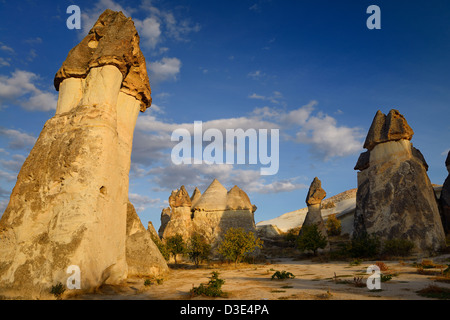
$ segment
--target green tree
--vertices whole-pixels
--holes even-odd
[[[160,252],[166,261],[168,261],[170,257],[170,254],[168,250],[166,245],[158,238],[160,237],[156,238],[151,232],[150,235],[150,236],[155,244],[158,248]]]
[[[179,233],[175,235],[167,238],[166,241],[166,246],[169,253],[173,255],[175,263],[176,265],[177,263],[177,255],[180,254],[184,253],[186,249],[186,246],[182,236]]]
[[[211,249],[211,247],[209,243],[200,235],[196,233],[189,239],[186,250],[189,258],[197,267],[201,261],[206,260],[208,259]]]
[[[238,263],[246,256],[251,253],[257,248],[262,248],[263,241],[255,237],[254,233],[250,231],[246,233],[243,228],[229,228],[226,233],[223,240],[220,244],[217,250],[224,257],[229,260],[234,261],[236,268]]]
[[[318,249],[324,249],[328,243],[327,239],[320,231],[317,224],[311,224],[313,225],[303,226],[297,239],[297,246],[299,250],[304,251],[309,250],[313,251],[314,255],[316,255]]]
[[[337,219],[335,214],[333,214],[329,216],[327,220],[326,225],[328,235],[333,236],[337,236],[341,234],[341,229],[342,229],[340,220]]]

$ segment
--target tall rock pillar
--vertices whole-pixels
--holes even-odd
[[[425,254],[436,251],[445,246],[445,237],[433,188],[427,174],[428,165],[420,151],[413,147],[410,141],[414,133],[402,115],[396,110],[391,110],[387,116],[380,111],[377,112],[367,136],[364,147],[369,150],[361,155],[355,168],[358,172],[358,186],[353,235],[357,237],[365,233],[378,235],[382,240],[400,238],[414,242],[417,253]]]
[[[81,272],[81,289],[91,290],[105,283],[117,283],[127,277],[126,248],[126,232],[129,174],[133,133],[139,111],[144,112],[151,104],[150,87],[144,58],[139,48],[139,37],[132,21],[121,13],[106,10],[80,44],[72,49],[55,77],[55,88],[60,92],[55,116],[47,121],[35,145],[20,171],[7,208],[0,221],[0,291],[7,296],[33,298],[45,296],[51,287],[59,282],[65,283],[68,276],[66,272],[68,266],[77,265]]]

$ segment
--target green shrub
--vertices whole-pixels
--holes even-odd
[[[297,239],[297,248],[302,251],[309,251],[307,250],[313,251],[314,255],[317,255],[317,249],[324,249],[328,243],[327,239],[320,231],[317,224],[313,224],[308,226],[303,226]]]
[[[222,285],[226,282],[224,280],[219,278],[219,272],[213,271],[209,281],[208,284],[199,284],[201,285],[197,287],[193,287],[190,291],[190,295],[195,296],[202,295],[212,297],[225,297],[228,295],[221,290]]]
[[[173,255],[175,263],[176,265],[177,263],[177,255],[180,254],[184,253],[186,249],[185,247],[185,243],[181,235],[180,234],[176,234],[175,236],[168,237],[166,240],[166,246],[169,253]]]
[[[239,262],[246,256],[253,252],[258,248],[262,248],[263,243],[259,238],[255,238],[255,234],[251,231],[247,232],[242,228],[229,228],[226,233],[224,237],[217,250],[224,258],[235,262],[235,268]]]
[[[53,286],[52,287],[50,293],[54,295],[56,298],[56,299],[60,300],[62,295],[65,291],[66,290],[64,285],[60,282],[59,283]]]
[[[166,245],[158,238],[160,237],[156,238],[151,232],[150,235],[152,239],[155,244],[166,261],[168,261],[170,258],[170,254],[168,250]]]
[[[198,234],[195,234],[189,239],[188,244],[186,250],[188,256],[191,261],[197,266],[198,266],[200,262],[208,259],[210,254],[211,248],[210,244],[208,244],[206,240],[202,236]]]
[[[380,250],[381,243],[379,239],[376,235],[370,235],[365,233],[360,236],[353,238],[347,249],[351,256],[355,258],[368,258],[377,256]]]
[[[405,239],[390,239],[392,240],[388,240],[384,241],[383,246],[383,254],[390,256],[409,256],[415,245],[412,241]]]
[[[326,222],[326,226],[328,235],[331,236],[339,236],[341,233],[342,228],[341,225],[341,221],[337,219],[335,214],[333,214],[329,216]]]
[[[152,285],[152,283],[150,279],[146,279],[144,282],[144,286],[148,286]]]
[[[291,279],[295,278],[295,277],[292,273],[288,272],[284,271],[277,271],[272,275],[271,280],[278,279],[278,280]]]

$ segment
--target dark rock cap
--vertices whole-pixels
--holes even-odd
[[[380,111],[377,112],[370,128],[364,144],[364,148],[371,150],[378,144],[391,141],[397,141],[403,139],[411,140],[414,133],[404,117],[398,110],[392,109],[387,116]]]
[[[326,197],[326,192],[322,189],[321,184],[321,182],[316,176],[310,186],[306,200],[306,204],[309,205],[320,204],[322,200]]]
[[[54,80],[54,85],[57,91],[59,91],[59,87],[63,80],[73,77],[78,78],[85,78],[88,74],[91,68],[99,67],[107,65],[112,65],[117,67],[123,75],[123,81],[121,90],[141,101],[141,111],[144,112],[151,104],[151,90],[148,77],[145,59],[140,49],[139,45],[140,39],[134,24],[131,18],[127,18],[122,12],[117,12],[107,9],[99,18],[87,35],[79,44],[70,51],[66,59],[56,74]]]
[[[370,151],[366,151],[366,152],[361,153],[359,157],[356,165],[353,170],[357,170],[362,171],[370,167]]]

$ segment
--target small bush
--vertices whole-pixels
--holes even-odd
[[[150,235],[152,239],[155,244],[166,261],[168,261],[170,258],[170,253],[167,248],[167,246],[158,238],[160,237],[156,238],[151,232]]]
[[[328,243],[327,239],[320,231],[317,224],[313,224],[308,226],[303,226],[300,232],[300,234],[297,240],[297,248],[302,251],[309,251],[307,250],[313,251],[314,255],[317,255],[317,249],[324,249]]]
[[[421,296],[431,298],[446,300],[450,300],[450,289],[437,286],[433,285],[429,285],[429,286],[416,292],[418,294]]]
[[[337,219],[335,214],[333,214],[329,216],[326,222],[326,226],[328,235],[331,236],[339,236],[341,233],[342,228],[341,225],[341,221]]]
[[[414,248],[415,244],[411,241],[406,239],[390,239],[392,240],[388,240],[384,241],[383,246],[383,254],[390,256],[409,256]]]
[[[288,272],[284,271],[277,271],[272,275],[271,280],[278,279],[276,280],[292,279],[296,277],[292,274],[293,273]]]
[[[152,283],[150,279],[146,279],[144,282],[144,286],[148,286],[152,285]]]
[[[228,295],[220,289],[225,282],[224,280],[219,278],[219,272],[213,271],[209,281],[207,285],[203,284],[201,284],[197,287],[193,287],[190,291],[191,296],[196,296],[200,295],[212,297],[225,297]]]
[[[353,238],[347,249],[351,256],[355,258],[368,258],[377,256],[379,252],[381,243],[379,239],[376,235],[370,235],[366,233],[358,237]]]
[[[383,262],[376,262],[375,265],[379,267],[380,271],[388,271],[389,269],[389,267]]]
[[[50,293],[54,295],[56,298],[56,299],[60,300],[62,295],[65,291],[66,290],[64,285],[60,282],[59,283],[53,286],[52,287]]]
[[[393,275],[391,274],[382,274],[381,272],[380,277],[381,282],[385,282],[390,281],[393,277]]]

